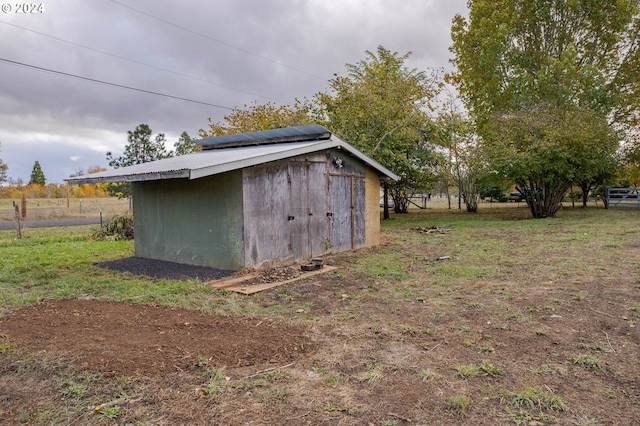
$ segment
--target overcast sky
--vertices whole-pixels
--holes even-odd
[[[148,123],[155,133],[165,133],[169,149],[183,130],[193,136],[211,120],[220,121],[233,108],[252,103],[292,104],[296,98],[312,98],[315,93],[326,90],[334,73],[345,75],[345,64],[365,59],[365,50],[375,51],[379,45],[401,54],[412,51],[408,65],[422,70],[430,68],[450,68],[450,25],[456,13],[466,14],[466,0],[224,0],[206,1],[150,0],[43,0],[35,13],[20,13],[15,2],[0,0],[0,157],[8,166],[8,176],[28,182],[35,160],[40,162],[48,182],[60,183],[71,174],[91,166],[107,166],[106,151],[120,155],[127,141],[127,132],[141,123]],[[64,73],[205,103],[201,104],[88,81],[59,73]]]

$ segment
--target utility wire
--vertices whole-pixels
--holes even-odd
[[[21,66],[37,70],[56,74],[75,78],[96,83],[107,85],[140,92],[185,101],[233,111],[236,109],[228,107],[206,102],[186,98],[162,93],[138,88],[105,81],[82,76],[51,69],[15,61],[0,57],[0,61],[13,65]]]
[[[278,65],[326,82],[326,79],[322,77],[292,66],[288,65],[276,60],[256,53],[221,40],[212,37],[194,30],[174,23],[136,8],[127,5],[115,0],[110,0],[111,2],[136,12],[174,27],[209,40],[225,46],[242,52],[247,54]]]
[[[54,36],[37,31],[17,25],[0,20],[0,23],[26,31],[56,40],[65,43],[82,48],[105,55],[134,63],[169,73],[203,82],[209,84],[249,94],[255,96],[280,102],[280,101],[260,94],[245,90],[217,83],[171,70],[160,67],[133,59],[125,57],[88,46],[77,43]]]

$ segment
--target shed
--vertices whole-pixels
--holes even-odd
[[[399,180],[396,175],[323,127],[312,125],[202,139],[195,142],[203,146],[200,152],[68,179],[71,184],[111,182],[132,182],[135,237],[135,254],[140,257],[231,270],[283,265],[330,253],[377,245],[380,239],[379,189],[381,180]]]

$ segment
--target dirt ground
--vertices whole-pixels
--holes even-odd
[[[640,337],[637,326],[640,316],[627,308],[640,295],[640,284],[637,279],[545,282],[531,282],[527,292],[513,291],[520,283],[478,281],[473,286],[451,290],[402,288],[355,273],[331,272],[250,296],[226,295],[228,304],[251,304],[266,310],[285,305],[286,313],[232,316],[146,305],[92,300],[50,300],[6,313],[0,320],[0,377],[0,415],[17,423],[64,424],[56,419],[66,410],[74,413],[76,424],[176,425],[181,424],[260,425],[493,425],[497,424],[550,425],[631,425],[640,423]],[[226,375],[218,393],[206,388],[210,367],[223,368]],[[356,254],[328,256],[325,263],[339,267],[353,264]],[[428,275],[430,262],[443,253],[432,252],[412,268]],[[482,366],[478,374],[463,375],[464,365]],[[469,396],[464,410],[452,397]],[[20,413],[28,410],[42,413],[37,419]],[[105,410],[117,406],[120,410],[109,418]]]
[[[207,315],[192,311],[94,300],[49,300],[22,309],[3,319],[0,327],[20,347],[33,350],[57,352],[63,351],[78,366],[89,371],[120,376],[162,375],[191,369],[205,358],[213,364],[231,367],[241,367],[264,363],[285,363],[312,349],[313,345],[303,328],[274,324],[272,320],[244,319]]]

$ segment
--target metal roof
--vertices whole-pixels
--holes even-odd
[[[105,182],[134,182],[177,178],[196,179],[256,165],[334,148],[343,150],[362,161],[377,171],[379,176],[397,181],[399,177],[389,170],[344,141],[330,133],[329,139],[284,143],[275,143],[264,145],[256,145],[222,149],[212,149],[199,152],[101,172],[72,178],[64,179],[72,184],[100,183]]]
[[[306,126],[292,127],[255,132],[229,135],[207,138],[195,142],[202,146],[202,150],[215,149],[219,149],[231,147],[248,146],[278,143],[285,143],[305,141],[330,139],[332,133],[321,125],[308,125]]]

